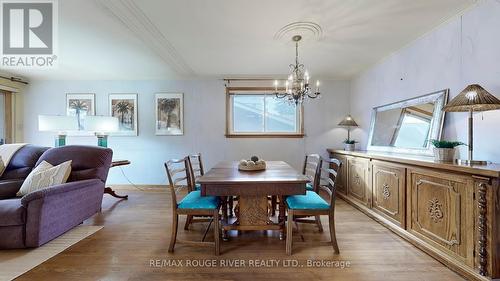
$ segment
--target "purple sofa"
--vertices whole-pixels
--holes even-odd
[[[56,165],[72,159],[72,171],[67,183],[39,190],[26,195],[21,198],[0,199],[0,249],[15,248],[37,247],[46,243],[76,226],[96,213],[100,211],[105,183],[111,163],[112,155],[112,149],[89,146],[63,146],[65,147],[52,148],[45,151],[36,162],[35,167],[44,160],[52,164]]]

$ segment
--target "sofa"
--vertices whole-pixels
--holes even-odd
[[[90,146],[66,146],[48,149],[40,148],[32,148],[32,153],[20,154],[30,159],[34,158],[40,151],[44,150],[33,166],[27,165],[21,168],[11,169],[22,165],[17,165],[21,163],[29,164],[29,161],[14,162],[25,146],[14,155],[6,171],[0,180],[0,188],[14,188],[15,183],[22,183],[21,174],[25,178],[31,170],[45,160],[54,166],[72,159],[72,170],[67,183],[46,188],[27,194],[21,198],[17,197],[4,198],[0,200],[0,249],[38,247],[48,242],[76,226],[100,211],[105,184],[112,158],[112,149]]]

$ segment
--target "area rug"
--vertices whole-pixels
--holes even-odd
[[[71,246],[102,229],[102,226],[87,226],[81,225],[67,232],[54,240],[38,248],[30,249],[0,250],[0,281],[12,280],[34,268],[49,259],[55,256]]]

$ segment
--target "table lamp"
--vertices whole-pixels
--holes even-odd
[[[71,116],[49,115],[38,115],[38,123],[39,131],[57,132],[57,136],[55,140],[55,147],[64,146],[66,143],[66,136],[68,131],[78,131],[78,121],[76,116]]]
[[[351,116],[352,115],[348,115],[337,125],[347,127],[347,132],[348,132],[347,136],[347,140],[350,140],[350,131],[351,127],[358,127],[358,125]]]
[[[109,133],[118,131],[119,127],[119,122],[118,118],[109,116],[85,116],[86,131],[94,132],[98,139],[98,146],[107,147],[107,138]]]
[[[478,84],[473,84],[468,86],[459,94],[448,103],[443,109],[446,112],[469,112],[468,125],[468,159],[458,159],[456,163],[463,165],[486,165],[489,161],[473,160],[473,112],[493,110],[500,109],[500,100],[491,94]]]

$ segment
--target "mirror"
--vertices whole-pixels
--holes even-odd
[[[444,118],[444,113],[442,109],[447,102],[448,94],[448,90],[443,90],[434,93],[390,104],[377,107],[373,109],[372,119],[368,144],[368,150],[373,150],[404,153],[432,155],[432,149],[430,143],[430,139],[440,139]]]

